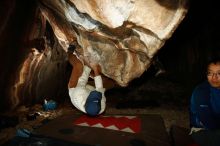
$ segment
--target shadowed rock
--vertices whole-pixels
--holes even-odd
[[[110,1],[106,0],[101,1],[97,0],[53,0],[55,1],[47,0],[39,0],[39,6],[42,14],[52,27],[54,33],[63,49],[67,52],[67,47],[76,40],[78,44],[77,54],[80,59],[87,57],[90,61],[99,63],[104,75],[114,80],[121,86],[126,86],[132,80],[142,75],[143,72],[151,65],[152,59],[155,54],[164,44],[166,40],[170,38],[172,34],[184,17],[187,11],[187,0],[168,0],[164,1],[158,0],[114,0]]]

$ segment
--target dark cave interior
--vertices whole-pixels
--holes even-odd
[[[139,99],[139,95],[147,95],[143,98],[155,98],[164,95],[164,100],[173,100],[180,101],[177,98],[183,99],[187,101],[190,95],[192,90],[196,84],[204,80],[205,70],[205,65],[209,57],[220,54],[220,44],[218,39],[219,31],[219,22],[220,14],[215,0],[207,1],[192,0],[189,4],[189,11],[170,39],[166,41],[165,45],[161,49],[156,55],[163,65],[166,72],[156,77],[155,75],[156,71],[154,67],[149,68],[141,77],[131,82],[128,87],[116,87],[106,92],[111,96],[116,94],[119,92],[131,100]],[[5,0],[0,2],[0,17],[2,21],[0,23],[0,49],[1,47],[0,66],[1,70],[0,75],[0,104],[1,110],[8,109],[10,104],[8,100],[10,97],[9,91],[17,77],[16,72],[24,60],[24,57],[31,51],[30,49],[33,44],[38,46],[38,48],[42,48],[39,42],[35,42],[27,43],[27,34],[29,34],[33,26],[34,17],[36,16],[36,5],[34,1],[22,0]],[[34,99],[26,99],[25,97],[31,95],[27,94],[22,100],[28,103],[33,103],[41,101],[43,97],[50,97],[56,100],[61,101],[68,98],[66,86],[67,84],[71,69],[70,65],[65,60],[57,65],[65,69],[64,73],[58,73],[42,84],[41,91],[38,95],[33,95]],[[65,53],[59,50],[54,50],[54,53],[61,54],[65,57]],[[59,76],[59,82],[52,82]],[[49,33],[48,35],[52,41],[53,39]],[[50,27],[47,27],[48,31],[50,32]],[[173,97],[169,99],[170,96],[174,96]],[[55,57],[55,59],[60,59]]]

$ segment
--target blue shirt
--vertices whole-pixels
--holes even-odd
[[[206,80],[205,82],[204,82],[196,87],[193,92],[192,95],[190,103],[190,126],[193,127],[209,129],[213,129],[220,128],[220,90],[211,86]]]

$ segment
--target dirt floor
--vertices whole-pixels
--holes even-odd
[[[31,131],[32,131],[48,121],[53,119],[57,117],[68,113],[74,111],[75,114],[82,114],[77,110],[75,109],[73,105],[70,104],[70,102],[66,102],[59,105],[57,109],[52,111],[44,111],[41,104],[37,104],[31,107],[27,107],[23,106],[20,107],[16,110],[12,112],[7,112],[2,115],[18,117],[18,119],[19,123],[14,127],[5,128],[0,131],[0,144],[1,144],[10,139],[16,134],[16,130],[19,128],[25,128]],[[169,132],[171,125],[179,125],[179,126],[188,128],[189,127],[189,123],[188,108],[186,105],[181,106],[177,106],[166,104],[155,107],[133,108],[127,108],[119,109],[115,108],[114,104],[107,104],[107,106],[105,114],[122,114],[120,115],[127,114],[133,115],[142,114],[159,114],[163,117],[167,131]]]
[[[107,98],[107,105],[106,110],[104,114],[123,115],[153,114],[157,114],[161,115],[164,120],[165,126],[168,133],[172,125],[180,126],[185,128],[189,128],[189,121],[188,104],[191,91],[189,90],[187,86],[174,81],[165,74],[157,77],[147,78],[144,76],[138,80],[136,80],[127,87],[125,88],[120,88],[116,87],[106,91],[105,94]],[[6,128],[1,126],[5,124],[1,122],[0,132],[0,145],[6,141],[12,138],[16,134],[16,130],[20,128],[24,128],[32,131],[47,122],[57,117],[70,113],[81,114],[71,103],[68,96],[66,100],[61,102],[63,103],[58,103],[58,107],[52,111],[44,111],[41,103],[29,107],[25,106],[21,106],[13,111],[0,114],[0,116],[8,116],[17,118],[17,124],[10,123]]]

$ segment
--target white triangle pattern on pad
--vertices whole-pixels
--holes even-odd
[[[133,130],[128,127],[120,130],[121,131],[133,133],[135,133]]]
[[[83,126],[91,126],[87,123],[86,122],[82,123],[76,125]]]
[[[100,123],[98,123],[94,125],[91,125],[91,127],[104,128],[106,128]]]
[[[114,130],[119,130],[116,126],[112,125],[104,128]]]

